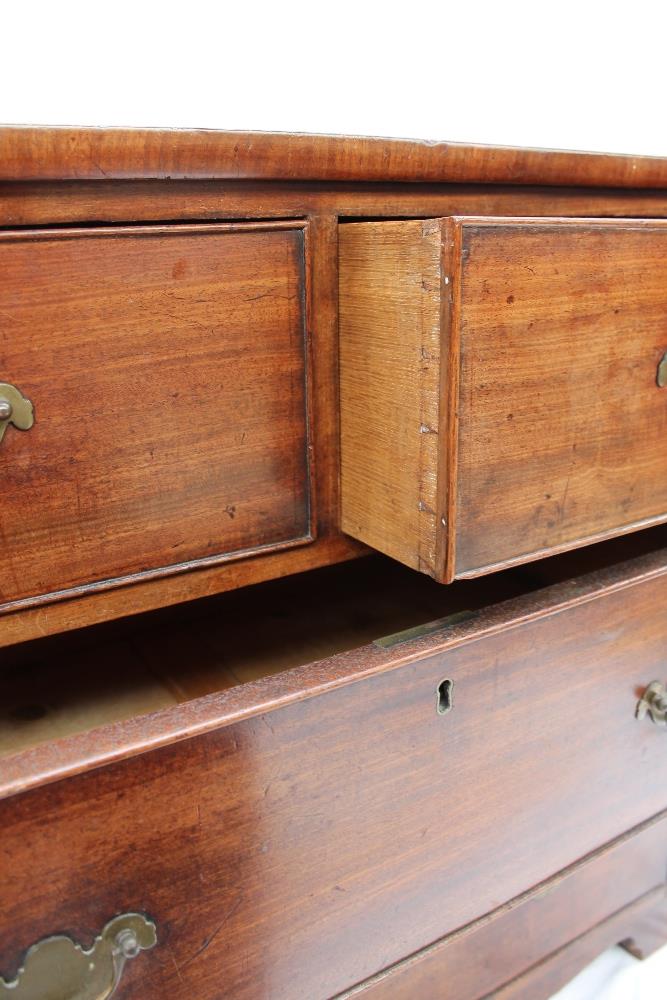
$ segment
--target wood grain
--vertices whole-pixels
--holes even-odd
[[[85,939],[114,912],[135,908],[149,912],[158,922],[161,945],[128,980],[128,996],[229,996],[315,999],[333,996],[514,898],[667,807],[664,732],[633,717],[639,690],[664,670],[667,586],[664,564],[631,582],[630,570],[604,572],[594,585],[578,582],[579,599],[564,608],[557,592],[528,599],[492,612],[484,631],[468,622],[467,640],[453,630],[393,649],[374,647],[216,695],[159,714],[171,719],[171,744],[150,750],[145,741],[159,715],[114,728],[114,746],[143,736],[145,753],[102,766],[105,730],[91,734],[98,756],[95,769],[6,798],[0,809],[0,842],[12,904],[11,923],[3,928],[0,967],[9,970],[27,944],[58,927]],[[455,680],[455,710],[443,717],[435,712],[435,689],[444,676]],[[253,712],[214,725],[213,713],[233,704],[236,690],[253,703]],[[293,673],[303,695],[307,673],[321,695],[286,702],[286,687]],[[336,660],[342,660],[338,681],[331,675]],[[3,776],[11,774],[12,760],[4,759]],[[275,686],[272,712],[268,692],[265,683]]]
[[[437,500],[440,427],[441,319],[441,244],[439,223],[414,221],[346,225],[341,227],[339,249],[340,323],[341,492],[341,528],[346,532],[415,569],[436,576]]]
[[[342,226],[340,279],[341,293],[342,526],[346,532],[441,581],[476,575],[647,526],[667,518],[667,474],[662,445],[667,428],[667,399],[656,383],[657,364],[667,348],[664,316],[667,305],[667,225],[662,221],[444,219],[422,231],[418,222],[377,222]],[[421,344],[424,315],[435,317],[427,350]],[[440,402],[428,405],[429,420],[422,419],[423,399],[430,400],[437,384]],[[395,256],[393,246],[409,244],[412,255]],[[440,242],[443,268],[435,251]]]
[[[460,328],[460,390],[458,394],[458,467],[455,520],[455,575],[486,572],[505,562],[524,560],[667,518],[667,465],[664,460],[664,442],[667,431],[667,394],[656,386],[657,365],[667,346],[667,224],[659,222],[482,222],[460,221],[461,265],[456,277]]]
[[[123,579],[161,575],[251,552],[310,540],[303,227],[280,224],[255,227],[165,227],[4,234],[0,240],[3,346],[0,352],[0,372],[36,404],[36,427],[22,435],[10,428],[2,444],[3,500],[0,518],[4,546],[0,601],[4,610],[67,595],[70,589],[118,585]]]
[[[381,138],[193,130],[10,127],[0,129],[0,179],[43,180],[61,179],[90,180],[144,177],[178,179],[218,178],[438,182],[457,182],[613,186],[633,188],[667,187],[667,158],[527,149]]]
[[[180,181],[140,180],[132,181],[0,182],[0,226],[19,226],[67,223],[197,220],[221,221],[237,218],[291,218],[300,216],[379,217],[436,217],[469,215],[590,217],[594,216],[647,217],[654,218],[667,215],[667,190],[649,190],[446,184],[254,181]]]
[[[257,552],[248,557],[173,575],[137,580],[116,589],[85,590],[77,596],[62,599],[56,603],[26,608],[0,615],[0,649],[49,636],[121,619],[130,618],[161,608],[173,608],[267,580],[275,579],[356,558],[367,553],[366,547],[346,536],[330,534],[307,545],[270,552]]]
[[[459,1000],[478,1000],[518,977],[523,977],[532,967],[557,952],[595,932],[596,947],[620,943],[630,927],[639,933],[648,915],[667,914],[667,896],[663,879],[667,852],[667,823],[664,818],[624,837],[498,909],[340,996],[340,1000],[360,996],[367,1000],[436,1000],[444,995]],[[604,945],[600,943],[600,924],[609,920],[610,913],[616,929],[623,920],[623,930],[612,930],[608,923]],[[574,974],[570,958],[562,963],[567,975]],[[537,996],[529,990],[516,996]],[[667,939],[667,926],[663,925],[663,939]]]
[[[581,970],[605,950],[617,943],[634,940],[650,942],[644,954],[649,955],[652,950],[664,944],[667,939],[667,898],[663,887],[645,896],[614,914],[586,933],[544,959],[524,974],[492,994],[498,1000],[524,1000],[527,996],[534,1000],[548,1000]]]
[[[620,562],[612,556],[617,546],[629,539],[616,539],[589,550],[585,574],[571,559],[578,553],[567,553],[548,561],[557,583],[546,588],[534,565],[525,581],[526,569],[518,568],[443,588],[424,576],[416,582],[413,573],[389,562],[374,583],[355,565],[330,568],[321,572],[343,574],[332,595],[324,596],[308,575],[306,593],[331,602],[342,589],[358,594],[356,581],[370,589],[383,589],[391,608],[394,587],[400,597],[413,591],[436,618],[456,618],[434,631],[388,646],[375,643],[202,698],[177,707],[69,739],[64,739],[3,759],[0,774],[0,797],[7,797],[185,739],[333,691],[342,686],[389,671],[427,655],[449,652],[462,644],[475,642],[659,579],[667,573],[667,529],[662,525],[635,538],[644,542],[644,555]],[[35,651],[85,639],[87,645],[105,641],[106,629],[136,629],[143,620],[138,619],[25,644],[3,653],[3,662],[19,665]],[[228,603],[232,595],[222,596],[182,609],[185,620],[218,615],[217,601]],[[258,590],[248,590],[246,614],[231,619],[256,632],[256,620],[247,625]],[[150,615],[159,630],[161,616],[174,624],[183,619],[172,608]],[[266,588],[283,590],[292,580],[263,583]],[[433,592],[426,602],[422,584],[437,591],[437,606],[433,608]],[[394,572],[405,573],[410,578],[399,587]],[[190,658],[183,659],[183,671],[190,671]],[[293,580],[297,592],[304,581]]]

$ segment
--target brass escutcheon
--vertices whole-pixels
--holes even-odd
[[[16,387],[10,384],[0,382],[0,443],[3,439],[6,429],[10,423],[19,430],[28,430],[34,425],[34,411],[33,404],[27,399],[22,394]]]
[[[124,913],[109,921],[90,949],[85,949],[66,935],[47,937],[29,948],[15,979],[10,981],[0,978],[0,997],[9,1000],[108,1000],[115,992],[127,961],[155,945],[157,940],[155,923],[143,915],[135,913]]]

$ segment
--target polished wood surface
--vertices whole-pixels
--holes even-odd
[[[567,530],[614,533],[645,522],[660,491],[665,416],[643,395],[646,354],[659,349],[665,300],[660,222],[667,214],[667,160],[356,138],[139,130],[0,128],[0,283],[12,291],[11,309],[0,295],[0,380],[20,382],[37,407],[37,425],[24,435],[10,428],[0,448],[4,574],[0,578],[0,840],[6,917],[0,923],[0,975],[13,973],[27,945],[60,930],[86,943],[115,912],[139,908],[157,919],[159,945],[128,968],[123,997],[315,1000],[389,988],[439,1000],[445,973],[460,995],[548,996],[601,949],[621,939],[639,954],[665,940],[664,840],[665,780],[664,731],[632,714],[647,683],[664,675],[667,524],[445,586],[370,550],[342,528],[443,580],[466,573],[466,546],[480,546],[488,567],[507,566],[507,548],[569,545]],[[479,430],[497,402],[527,389],[497,434],[522,452],[522,468],[500,460]],[[539,465],[543,503],[560,502],[560,517],[530,506],[531,469]],[[438,715],[436,689],[445,677],[454,682],[452,711]],[[542,384],[525,370],[531,343],[544,367]],[[124,403],[128,393],[146,409],[138,424]],[[459,331],[464,349],[452,367],[447,350]],[[465,470],[463,431],[478,461]],[[462,322],[446,323],[451,290]],[[506,511],[502,482],[522,500]],[[530,243],[530,226],[542,226],[539,246]],[[347,322],[353,304],[361,331]]]
[[[667,215],[667,190],[574,188],[497,185],[492,186],[453,184],[251,181],[180,181],[138,180],[132,181],[0,182],[0,225],[17,226],[68,223],[173,220],[216,220],[258,218],[329,217],[440,217],[456,215],[545,216],[659,217]]]
[[[547,955],[578,944],[612,914],[623,914],[623,928],[607,938],[602,946],[621,943],[631,930],[646,943],[644,928],[648,914],[667,913],[667,892],[664,879],[667,844],[667,822],[663,816],[586,858],[504,906],[343,994],[340,999],[359,996],[367,1000],[408,1000],[446,997],[455,1000],[478,1000],[513,980],[519,981]],[[569,960],[563,982],[577,971]],[[539,994],[528,990],[513,995],[533,998]],[[667,925],[662,925],[662,941],[667,940]]]
[[[340,245],[342,484],[342,527],[355,537],[443,581],[475,575],[658,522],[667,518],[667,476],[662,447],[667,417],[664,393],[656,383],[657,366],[667,347],[662,325],[667,299],[667,226],[661,221],[453,219],[437,222],[375,222],[342,226]]]
[[[485,572],[496,566],[636,528],[667,517],[667,467],[664,444],[667,427],[667,393],[656,385],[657,364],[667,349],[667,224],[660,222],[479,222],[463,220],[456,223],[455,302],[450,336],[453,350],[460,356],[460,383],[456,402],[458,472],[448,520],[456,540],[452,575]]]
[[[0,604],[5,611],[81,588],[116,585],[124,579],[159,575],[232,557],[310,540],[306,343],[303,228],[282,224],[251,227],[206,226],[7,233],[0,237],[0,299],[3,333],[0,372],[34,402],[37,423],[28,433],[8,430],[2,443],[3,499],[0,515],[3,549]]]
[[[100,180],[142,177],[180,179],[219,178],[436,182],[441,181],[525,184],[561,184],[641,188],[667,186],[667,158],[513,148],[413,140],[321,135],[193,130],[8,127],[0,128],[0,179],[41,180],[47,179]]]
[[[588,932],[545,958],[524,974],[493,993],[494,1000],[549,1000],[578,973],[604,951],[617,943],[638,943],[638,957],[647,957],[660,946],[664,945],[667,938],[667,898],[664,888],[659,888],[610,916]]]
[[[639,536],[616,539],[590,550],[585,570],[577,559],[581,552],[568,553],[538,564],[444,587],[375,555],[367,562],[381,561],[368,576],[360,563],[321,569],[316,577],[343,574],[331,592],[329,581],[321,588],[309,573],[305,589],[302,577],[268,582],[238,594],[244,614],[237,609],[229,620],[217,605],[233,605],[231,593],[182,608],[182,615],[193,622],[193,634],[203,637],[210,632],[198,620],[222,615],[231,627],[238,622],[242,632],[258,634],[255,604],[268,589],[268,602],[281,601],[272,591],[294,588],[292,620],[297,622],[296,635],[307,634],[314,609],[331,602],[336,623],[336,594],[351,591],[353,607],[364,603],[364,591],[381,590],[390,613],[374,630],[377,635],[387,634],[399,621],[394,593],[414,611],[414,597],[429,617],[446,620],[446,625],[394,645],[370,644],[254,681],[118,726],[104,727],[71,739],[58,740],[1,760],[0,797],[8,796],[120,760],[251,717],[330,692],[351,682],[391,670],[422,656],[449,651],[464,642],[475,642],[503,631],[660,579],[667,571],[667,528],[660,526]],[[89,648],[108,640],[107,632],[143,630],[144,623],[155,621],[158,635],[166,620],[176,627],[181,618],[173,608],[152,615],[26,643],[3,652],[3,663],[22,669],[35,658],[52,657],[52,643],[71,667],[82,658],[75,651],[80,641]],[[191,657],[182,658],[183,674],[196,679],[205,673],[210,648],[194,670]],[[634,549],[645,553],[639,557],[623,543],[632,541]],[[395,575],[398,571],[409,578],[399,583]],[[431,589],[427,600],[421,585]],[[363,630],[355,632],[364,643]],[[620,560],[613,555],[620,548]],[[315,614],[316,625],[323,620]]]
[[[314,137],[108,130],[6,129],[1,131],[0,162],[15,164],[0,185],[0,226],[28,226],[121,224],[297,218],[308,220],[310,285],[307,303],[311,341],[309,396],[312,416],[309,455],[311,528],[317,539],[309,545],[273,552],[254,547],[245,555],[210,566],[202,559],[193,571],[154,578],[135,573],[131,585],[104,591],[74,588],[68,598],[40,609],[28,607],[0,618],[0,646],[184,601],[360,555],[364,545],[340,533],[337,305],[337,230],[341,217],[439,217],[455,215],[656,217],[667,214],[667,186],[651,188],[648,183],[661,183],[638,170],[633,158],[485,149],[438,144]],[[117,179],[107,155],[131,170]],[[638,186],[625,187],[629,165]],[[34,179],[31,163],[49,179]]]
[[[133,995],[218,997],[221,985],[234,997],[330,997],[516,897],[666,807],[664,731],[633,716],[638,693],[665,668],[667,563],[664,553],[522,598],[404,643],[371,646],[221,692],[194,702],[48,746],[52,774],[38,776],[41,748],[2,761],[6,792],[18,762],[33,769],[33,790],[7,797],[0,811],[13,920],[2,939],[1,966],[7,970],[26,945],[57,926],[84,935],[116,912],[136,908],[156,918],[164,945],[145,959]],[[436,713],[436,688],[444,676],[454,680],[454,709],[445,716]],[[63,754],[95,750],[86,773],[69,776]],[[193,660],[199,660],[205,629],[193,629]],[[127,758],[102,765],[105,742]]]

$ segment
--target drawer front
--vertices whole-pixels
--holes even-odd
[[[667,939],[667,888],[664,881],[667,857],[667,817],[663,817],[624,837],[544,883],[527,894],[431,946],[346,993],[344,997],[359,996],[366,1000],[440,1000],[446,983],[446,996],[460,1000],[479,1000],[505,984],[512,982],[549,956],[577,941],[615,915],[615,923],[607,927],[604,941],[591,951],[590,961],[603,949],[633,938],[633,952],[647,943],[643,931],[646,913],[661,920],[662,939]],[[536,999],[537,993],[516,991],[515,996]],[[577,968],[561,980],[561,984],[576,973]],[[550,998],[557,986],[543,995]],[[618,911],[624,916],[618,927]]]
[[[0,849],[10,907],[0,929],[0,969],[9,976],[24,948],[63,927],[83,941],[116,914],[143,912],[158,924],[158,945],[134,964],[127,997],[181,996],[322,1000],[343,991],[507,902],[667,808],[667,729],[634,715],[639,696],[654,678],[667,679],[667,577],[664,566],[620,589],[604,589],[612,575],[603,574],[592,593],[579,584],[565,599],[558,588],[493,609],[415,641],[380,643],[132,722],[4,762],[3,781],[23,767],[52,777],[67,766],[72,776],[12,795],[0,803]],[[143,753],[101,766],[100,755],[138,754]],[[444,681],[453,705],[445,714]]]
[[[667,516],[667,465],[663,443],[667,426],[667,223],[642,221],[453,219],[343,227],[341,265],[341,346],[343,446],[343,523],[346,531],[441,580],[471,576],[665,520]],[[362,410],[378,416],[371,436]]]
[[[0,446],[3,480],[0,526],[3,542],[0,606],[6,609],[47,599],[55,594],[214,563],[251,550],[280,547],[306,541],[310,533],[307,434],[304,227],[287,225],[228,226],[214,225],[10,233],[0,235],[0,382],[12,385],[34,406],[34,425],[27,431],[8,424]]]

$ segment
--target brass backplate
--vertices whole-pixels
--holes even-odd
[[[656,376],[657,385],[662,388],[667,386],[667,351],[666,351],[659,363],[657,371],[657,378]]]
[[[0,999],[15,1000],[108,1000],[114,993],[120,981],[126,962],[154,946],[157,940],[155,924],[143,914],[125,913],[109,921],[90,949],[85,949],[68,936],[59,935],[46,938],[29,948],[15,978],[11,980],[0,979]]]

